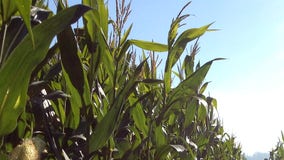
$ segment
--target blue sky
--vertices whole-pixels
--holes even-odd
[[[284,0],[275,0],[271,1],[263,0],[252,0],[248,1],[242,0],[235,1],[225,0],[193,0],[191,5],[183,12],[195,15],[186,20],[187,25],[183,26],[180,31],[193,27],[197,27],[214,22],[211,28],[218,29],[222,29],[219,31],[206,33],[200,40],[200,45],[201,49],[197,59],[203,63],[214,58],[220,57],[227,58],[227,60],[214,63],[206,80],[211,82],[207,92],[211,96],[217,98],[219,115],[223,122],[226,131],[235,135],[237,139],[242,145],[244,153],[251,154],[256,151],[267,152],[271,150],[276,144],[281,134],[281,130],[284,130],[284,105],[281,101],[283,97],[284,87],[284,47],[283,43],[284,31],[284,14],[283,10]],[[177,15],[180,10],[188,1],[184,0],[132,0],[132,12],[128,21],[133,24],[133,28],[131,38],[166,43],[168,30],[172,19]],[[109,0],[110,12],[115,12],[112,9],[115,0]],[[80,3],[80,0],[72,0],[69,4]],[[161,53],[159,57],[164,57],[165,53]]]

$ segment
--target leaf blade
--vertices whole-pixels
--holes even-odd
[[[168,50],[168,46],[164,44],[153,42],[145,41],[141,40],[137,40],[133,39],[128,41],[130,42],[130,43],[137,46],[138,47],[142,48],[142,49],[154,51],[159,52],[166,52]]]
[[[70,120],[74,121],[69,123],[69,127],[74,128],[75,128],[79,125],[80,115],[80,108],[89,106],[91,103],[91,101],[89,97],[90,93],[90,91],[87,79],[86,73],[84,72],[82,63],[80,58],[78,54],[79,51],[78,51],[74,34],[71,27],[69,26],[62,32],[57,36],[58,40],[59,48],[61,52],[61,62],[63,74],[63,76],[66,82],[68,90],[69,90],[71,97],[70,101],[71,105],[71,109],[74,116],[74,117],[70,119]]]
[[[31,35],[31,39],[32,41],[33,47],[35,46],[35,42],[33,34],[31,25],[30,20],[31,22],[30,14],[30,10],[32,1],[30,0],[16,0],[15,3],[17,8],[21,15],[29,33]]]

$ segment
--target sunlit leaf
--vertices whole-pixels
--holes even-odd
[[[193,121],[195,117],[197,108],[198,106],[197,100],[193,99],[192,100],[189,104],[187,104],[185,113],[185,117],[184,128],[187,128]]]
[[[32,1],[30,0],[15,0],[15,3],[19,12],[20,12],[21,16],[22,17],[25,24],[29,33],[31,36],[31,38],[33,46],[34,47],[35,43],[34,45],[35,41],[34,43],[34,38],[31,26],[31,22],[30,13],[31,5]]]
[[[198,106],[198,120],[200,121],[204,121],[206,117],[208,112],[207,111],[206,105],[205,107],[202,103],[201,105]]]
[[[207,83],[204,83],[200,89],[199,93],[202,94],[203,94],[207,87],[210,82],[205,82]]]
[[[185,31],[179,36],[175,43],[173,47],[170,51],[171,53],[169,54],[171,61],[171,67],[173,66],[180,57],[186,47],[187,44],[193,40],[203,35],[208,29],[212,24],[211,22],[211,24],[203,26],[199,28],[192,28]]]
[[[194,58],[192,56],[186,55],[185,59],[184,60],[184,64],[183,64],[185,72],[186,77],[190,76],[194,71]]]
[[[133,40],[129,40],[130,44],[136,45],[137,46],[143,49],[153,51],[160,52],[164,52],[168,50],[168,49],[167,45],[154,42],[145,41],[141,40],[137,40],[131,39]]]
[[[133,91],[134,91],[137,84],[136,80],[138,75],[141,73],[143,67],[146,60],[142,62],[141,62],[137,68],[135,69],[133,77],[131,77],[126,85],[120,92],[117,97],[115,97],[114,101],[112,105],[113,105],[107,113],[100,122],[99,122],[94,131],[92,135],[91,133],[89,144],[89,152],[93,152],[97,150],[103,146],[109,139],[113,133],[115,129],[120,123],[119,121],[121,116],[123,115],[123,111],[127,108],[124,107],[127,99]]]
[[[167,155],[171,152],[169,151],[172,151],[173,148],[169,145],[164,145],[160,147],[157,147],[155,157],[155,159],[159,160],[162,159],[166,159]]]
[[[156,145],[156,147],[160,147],[166,145],[167,143],[166,137],[165,134],[166,134],[163,130],[163,128],[160,124],[158,127],[157,125],[154,129],[154,133]]]
[[[126,42],[129,35],[132,29],[132,26],[134,25],[130,25],[130,26],[126,31],[123,36],[120,43],[122,44]]]
[[[139,105],[135,105],[137,106],[131,108],[131,114],[133,117],[133,119],[138,129],[139,128],[142,132],[145,137],[146,136],[148,132],[148,127],[146,123],[146,118],[144,113],[142,109],[142,107],[139,103]]]
[[[17,10],[16,3],[17,0],[1,0],[1,7],[2,23],[7,23],[7,22],[11,17]]]
[[[218,105],[217,104],[217,100],[214,98],[210,97],[208,98],[211,98],[211,102],[212,106],[216,108],[216,110]]]
[[[172,104],[177,102],[179,101],[183,101],[183,99],[187,97],[188,98],[193,96],[197,94],[198,92],[198,90],[202,83],[210,68],[212,63],[217,60],[222,60],[222,58],[217,58],[206,63],[201,67],[197,70],[190,76],[179,84],[176,88],[172,89],[170,93],[168,95],[167,103],[167,107],[164,107],[162,112],[163,113],[159,115],[158,121],[160,121],[164,115],[165,114],[172,108]]]
[[[89,82],[92,82],[95,75],[98,69],[100,64],[102,64],[103,65],[105,70],[109,73],[111,80],[114,74],[114,61],[109,48],[107,34],[108,36],[108,10],[105,5],[103,0],[82,0],[83,4],[88,6],[92,8],[92,10],[91,10],[85,14],[83,18],[87,35],[87,43],[86,41],[90,54],[91,52],[91,66],[90,70],[91,70],[89,78]],[[97,44],[99,43],[100,45]]]
[[[191,2],[190,0],[181,10],[180,12],[177,16],[172,22],[171,25],[168,35],[168,43],[169,47],[171,47],[175,40],[177,35],[178,29],[181,25],[180,23],[189,16],[188,14],[184,15],[181,15],[181,14],[184,10]]]
[[[168,55],[166,62],[165,71],[165,89],[166,93],[168,93],[170,89],[171,85],[171,70],[172,68],[180,57],[181,55],[184,51],[188,43],[195,39],[200,37],[201,36],[207,31],[211,24],[207,25],[206,25],[199,28],[192,28],[185,31],[180,35],[173,45],[173,47],[167,52],[169,52]]]
[[[63,30],[69,25],[77,20],[83,13],[89,9],[89,8],[79,5],[72,7],[67,9],[61,12],[57,15],[45,21],[33,29],[34,36],[35,40],[35,48],[32,47],[31,35],[26,36],[24,40],[13,51],[10,56],[5,63],[3,67],[0,71],[1,78],[0,81],[0,125],[0,135],[4,135],[9,133],[14,130],[17,124],[17,120],[20,114],[24,111],[24,107],[26,103],[27,97],[26,93],[28,88],[29,80],[31,74],[33,70],[45,57],[51,42],[54,36],[59,33]]]
[[[187,149],[183,146],[181,145],[173,145],[173,144],[169,146],[173,147],[177,152],[183,152]]]

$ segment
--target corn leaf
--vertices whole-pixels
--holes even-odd
[[[27,35],[19,45],[13,51],[0,71],[1,78],[0,83],[0,136],[5,135],[13,131],[17,124],[17,120],[20,114],[24,111],[27,98],[27,91],[31,74],[33,70],[45,57],[51,42],[54,36],[59,33],[72,23],[73,23],[85,12],[90,8],[80,5],[78,5],[67,9],[59,13],[55,16],[45,21],[33,29],[34,36],[35,40],[35,48],[32,47],[31,35]]]
[[[163,127],[160,125],[159,125],[155,127],[154,130],[154,136],[156,144],[157,149],[158,148],[163,146],[167,144],[167,142],[165,134],[163,130]]]
[[[185,31],[179,36],[173,45],[173,46],[174,47],[170,48],[166,62],[165,71],[165,89],[167,94],[170,90],[171,84],[171,70],[184,51],[188,43],[197,38],[201,36],[207,31],[211,24],[207,25],[206,25],[199,28],[192,28]]]
[[[136,80],[137,76],[141,73],[143,66],[146,60],[145,60],[136,68],[133,76],[126,84],[126,86],[125,86],[114,100],[111,108],[110,109],[100,122],[99,122],[94,131],[92,135],[91,133],[89,144],[89,151],[90,153],[95,151],[102,147],[108,141],[116,127],[120,124],[119,120],[123,113],[123,110],[125,110],[124,103],[125,105],[126,101],[130,95],[130,93],[134,91],[137,84]]]
[[[167,159],[167,155],[170,154],[168,153],[172,151],[172,147],[169,145],[165,145],[158,147],[156,152],[155,155],[155,159],[159,160],[162,159]]]
[[[213,61],[209,61],[198,70],[195,72],[189,77],[183,81],[175,88],[169,93],[168,104],[170,104],[173,102],[183,94],[185,93],[183,92],[189,89],[192,92],[188,92],[186,93],[193,94],[197,93],[196,91],[198,90],[206,75]],[[187,96],[189,96],[188,94]]]
[[[210,82],[205,82],[207,83],[204,83],[200,89],[199,93],[202,94],[203,94],[205,90],[206,90],[208,85]]]
[[[146,123],[146,118],[141,105],[140,103],[138,104],[134,107],[131,108],[131,114],[133,117],[133,119],[138,129],[142,131],[143,135],[146,136],[148,132],[148,128],[149,129]]]
[[[16,3],[15,5],[16,0],[1,0],[1,13],[2,23],[6,23],[17,10]]]
[[[85,22],[87,26],[89,33],[89,34],[92,33],[97,32],[94,30],[98,28],[91,28],[95,25],[98,27],[99,25],[99,29],[102,29],[104,35],[107,35],[108,33],[108,9],[105,4],[104,1],[105,0],[82,0],[82,2],[83,4],[92,8],[92,10],[91,10],[84,15]],[[89,35],[91,36],[95,36],[96,35]],[[94,39],[91,40],[95,40],[95,38],[93,37]]]
[[[130,26],[125,32],[122,38],[121,39],[121,43],[120,41],[121,44],[125,43],[132,29],[132,25],[133,27],[132,23]]]
[[[71,96],[70,100],[72,113],[73,118],[69,119],[73,121],[69,123],[69,127],[74,128],[78,126],[80,118],[80,108],[82,107],[86,107],[91,104],[91,101],[89,97],[90,93],[89,85],[88,84],[87,77],[83,69],[82,63],[80,58],[79,58],[76,41],[71,27],[69,27],[66,29],[57,36],[58,40],[59,48],[61,52],[61,62],[63,74],[63,76],[65,80],[67,85],[66,86]]]
[[[168,50],[168,46],[167,45],[154,42],[145,41],[141,40],[137,40],[131,39],[133,40],[129,40],[130,44],[136,45],[136,46],[146,50],[156,51],[157,52],[164,52]]]
[[[198,120],[202,122],[204,121],[207,115],[207,110],[206,106],[205,106],[202,104],[198,106]]]
[[[186,105],[185,118],[184,128],[187,128],[193,121],[195,117],[196,112],[198,104],[198,101],[196,99],[192,99],[189,104]]]
[[[180,57],[182,53],[183,53],[185,49],[187,44],[192,41],[201,36],[205,33],[212,24],[211,22],[211,24],[203,26],[199,28],[192,28],[185,31],[179,36],[174,45],[172,49],[171,50],[171,54],[169,54],[171,62],[171,67],[175,66],[174,65]]]
[[[199,89],[213,62],[217,60],[222,60],[222,58],[217,58],[206,63],[201,67],[193,73],[193,74],[183,81],[175,88],[168,94],[167,105],[168,107],[163,108],[162,114],[160,114],[160,116],[158,119],[159,123],[162,118],[163,120],[163,116],[169,114],[167,113],[173,106],[173,104],[186,98],[193,96],[197,94]]]
[[[185,59],[184,60],[184,64],[183,64],[185,72],[186,77],[190,76],[194,71],[194,57],[192,56],[186,55]]]
[[[169,50],[172,46],[172,45],[174,42],[178,33],[178,29],[181,25],[180,23],[189,16],[189,14],[183,15],[181,15],[184,10],[191,2],[190,0],[181,10],[175,19],[174,18],[171,24],[170,29],[168,33],[168,40]]]
[[[95,33],[97,29],[97,25],[101,24],[99,22],[99,14],[97,10],[93,9],[89,11],[83,16],[84,18],[84,22],[86,29],[88,33],[89,38],[91,42],[95,43],[96,38],[95,37],[96,34],[93,33]],[[97,7],[94,4],[96,3],[92,1],[94,0],[83,0],[83,4],[88,6],[92,8],[96,8]]]
[[[35,43],[34,45],[35,41],[34,43],[34,38],[32,30],[30,20],[31,22],[30,13],[31,5],[32,1],[30,0],[15,0],[15,3],[18,10],[21,15],[29,33],[31,36],[31,38],[33,46],[34,47]]]
[[[82,0],[83,4],[88,6],[92,8],[92,10],[91,10],[84,15],[84,22],[87,33],[87,44],[88,48],[92,55],[91,70],[93,72],[91,72],[89,77],[94,77],[99,65],[103,63],[105,69],[109,74],[110,78],[112,79],[115,70],[112,64],[114,64],[113,61],[114,61],[109,49],[107,40],[108,30],[108,10],[106,6],[105,5],[103,0]],[[101,45],[98,46],[97,43]],[[91,81],[93,80],[88,80]]]

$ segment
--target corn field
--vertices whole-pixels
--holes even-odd
[[[217,100],[204,94],[210,82],[205,82],[205,78],[212,64],[224,59],[217,58],[203,64],[197,63],[195,57],[199,50],[198,40],[208,31],[214,31],[210,29],[211,23],[197,28],[191,28],[179,33],[179,28],[190,14],[184,13],[184,9],[189,6],[190,2],[186,4],[172,21],[168,31],[167,45],[162,43],[128,38],[133,26],[126,26],[126,22],[131,13],[131,3],[121,0],[116,0],[116,14],[114,18],[110,18],[108,10],[108,4],[102,0],[82,0],[81,4],[69,7],[66,0],[49,1],[35,0],[1,0],[0,66],[0,159],[56,159],[61,160],[76,159],[105,160],[109,159],[152,160],[214,159],[235,160],[244,159],[240,144],[236,143],[235,138],[224,131],[223,127],[216,113],[217,109]],[[168,57],[164,60],[159,58],[159,52],[166,52]],[[56,11],[51,11],[49,4],[54,2],[57,6]],[[177,77],[180,82],[173,87],[173,77]],[[166,66],[161,70],[157,69],[162,62]],[[191,46],[190,52],[185,53],[186,46]],[[83,25],[71,25],[78,23],[81,19]],[[186,54],[184,60],[179,58]],[[178,66],[178,70],[174,70],[174,66]],[[180,60],[181,64],[176,64]]]

